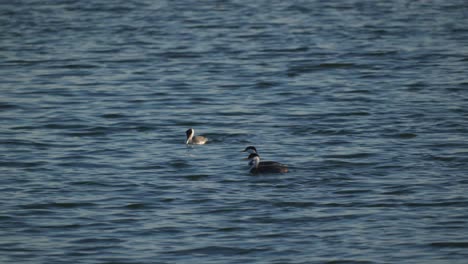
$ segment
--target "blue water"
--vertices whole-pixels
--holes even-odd
[[[0,263],[451,263],[468,263],[468,7],[465,0],[400,1],[189,1],[49,1],[29,0],[0,2]],[[250,176],[242,151],[248,145],[256,146],[262,158],[289,164],[290,174]],[[210,140],[203,146],[185,146],[185,131],[190,127]]]

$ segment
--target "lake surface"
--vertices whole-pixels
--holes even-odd
[[[41,1],[1,2],[0,8],[0,263],[413,263],[468,263],[468,6],[466,1],[245,1]],[[263,159],[288,163],[291,172],[278,175],[249,175],[243,148],[254,144]],[[204,146],[185,146],[185,131],[191,127],[210,141]]]

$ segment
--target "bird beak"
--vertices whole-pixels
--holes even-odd
[[[244,158],[241,160],[248,160],[248,158]]]

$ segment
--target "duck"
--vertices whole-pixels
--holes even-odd
[[[189,128],[186,132],[186,144],[190,144],[199,145],[205,144],[208,140],[206,137],[202,136],[194,136],[195,132],[196,131],[192,128]]]
[[[259,155],[255,153],[251,153],[248,158],[249,162],[250,170],[249,168],[250,173],[254,174],[275,173],[287,173],[288,171],[288,166],[280,163],[269,165],[261,165],[260,159]]]
[[[248,146],[241,152],[246,152],[250,154],[256,154],[258,155],[257,149],[253,146]],[[260,161],[260,166],[267,166],[276,165],[282,165],[281,163],[272,161]]]

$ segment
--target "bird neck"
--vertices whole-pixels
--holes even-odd
[[[258,166],[260,162],[260,161],[259,157],[254,157],[250,162],[249,164],[250,166],[251,171],[252,169],[256,169]]]
[[[187,143],[191,143],[194,135],[194,133],[190,133],[187,137],[186,143],[189,144]]]

